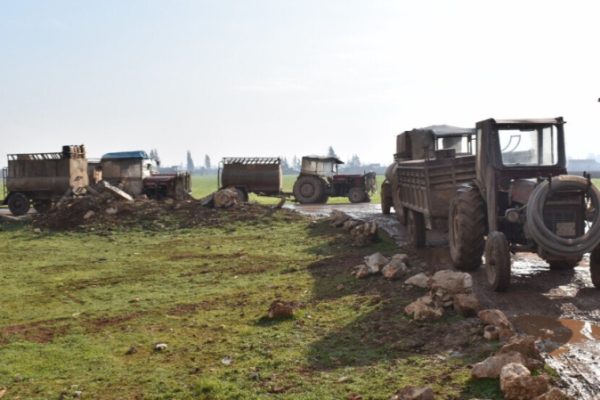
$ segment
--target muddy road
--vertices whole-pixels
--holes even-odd
[[[594,288],[591,282],[588,265],[588,255],[574,270],[551,270],[543,260],[532,254],[521,253],[513,257],[511,286],[506,293],[495,293],[488,288],[484,266],[473,272],[474,288],[483,308],[498,308],[505,312],[511,319],[518,331],[537,336],[546,355],[547,363],[555,369],[561,377],[566,390],[578,399],[600,399],[600,291]],[[403,247],[406,243],[406,229],[396,220],[394,215],[382,215],[378,204],[345,204],[341,205],[294,205],[288,206],[302,213],[319,217],[329,215],[333,209],[343,211],[355,218],[374,221]],[[431,271],[452,268],[447,247],[446,233],[441,231],[429,231],[427,235],[428,248],[414,250],[414,256],[427,263]]]

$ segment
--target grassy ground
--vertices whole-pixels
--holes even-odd
[[[203,197],[213,192],[217,189],[217,176],[194,176],[192,182],[193,195],[198,198]],[[297,176],[295,175],[285,175],[283,178],[283,191],[286,192],[291,193]],[[252,194],[250,197],[251,200],[256,201],[262,204],[274,204],[278,202],[278,198],[259,196]],[[371,203],[380,203],[380,195],[379,190],[384,178],[383,176],[377,176],[377,185],[378,191],[371,196]],[[344,197],[333,197],[328,200],[328,204],[345,204],[350,203],[348,199]]]
[[[399,310],[421,293],[403,289],[400,283],[392,283],[379,278],[356,280],[348,272],[365,255],[377,250],[391,255],[396,245],[386,239],[366,249],[351,248],[348,236],[322,223],[316,223],[279,211],[271,216],[240,223],[233,215],[229,224],[175,230],[167,226],[158,230],[118,229],[101,233],[88,232],[34,233],[30,226],[0,225],[0,253],[2,257],[0,331],[0,388],[7,387],[6,399],[68,399],[81,390],[84,398],[109,399],[343,399],[356,392],[364,399],[388,399],[400,386],[431,384],[439,398],[500,398],[496,381],[473,382],[467,365],[482,354],[469,354],[469,341],[458,347],[441,340],[466,321],[456,315],[431,324],[413,323]],[[293,319],[271,322],[263,318],[269,305],[276,297],[305,303]],[[168,344],[167,351],[154,352],[154,345],[161,342]]]

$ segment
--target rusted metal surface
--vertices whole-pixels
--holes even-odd
[[[219,188],[232,187],[238,188],[248,193],[253,193],[269,195],[276,195],[282,193],[282,175],[281,162],[280,158],[262,157],[231,157],[227,158],[223,158],[219,176]]]

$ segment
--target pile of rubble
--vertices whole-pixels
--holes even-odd
[[[409,268],[407,264],[408,256],[405,254],[397,254],[389,258],[378,252],[365,257],[364,258],[364,263],[358,265],[353,268],[351,272],[356,278],[362,279],[374,275],[380,274],[387,279],[392,280],[397,280],[407,275],[409,271]]]
[[[351,236],[353,245],[358,247],[362,247],[374,242],[377,237],[377,226],[375,222],[366,222],[355,219],[343,212],[338,210],[333,210],[327,220],[328,220],[333,227],[340,227],[349,232]]]

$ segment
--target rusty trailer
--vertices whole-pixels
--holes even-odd
[[[266,196],[281,196],[290,195],[283,192],[282,187],[282,176],[281,159],[278,157],[226,157],[221,160],[218,172],[218,181],[219,189],[226,188],[235,188],[243,199],[247,202],[249,193],[253,193]]]

